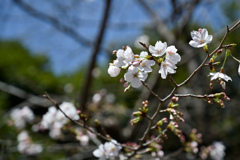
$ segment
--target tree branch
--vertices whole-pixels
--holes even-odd
[[[102,22],[101,27],[98,34],[96,39],[97,39],[95,43],[94,48],[91,59],[86,75],[86,80],[84,86],[83,84],[83,89],[81,94],[80,103],[81,110],[84,112],[86,111],[86,109],[88,98],[90,87],[92,80],[92,70],[93,70],[96,63],[96,59],[99,52],[100,47],[102,43],[104,35],[106,29],[106,25],[110,14],[110,9],[112,0],[106,0],[106,4],[105,11],[104,13]]]

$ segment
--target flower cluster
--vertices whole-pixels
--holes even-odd
[[[29,136],[27,131],[22,131],[17,137],[18,143],[19,143],[17,147],[18,151],[21,153],[29,155],[33,155],[41,153],[43,149],[41,145],[39,144],[32,143],[31,137]]]
[[[35,117],[33,112],[32,111],[29,107],[26,106],[21,109],[17,108],[12,110],[10,114],[11,119],[14,121],[14,124],[17,128],[22,129],[24,128],[27,122],[30,123],[34,120],[34,116]]]
[[[60,110],[57,110],[57,108],[53,106],[49,108],[47,113],[44,115],[43,116],[42,120],[40,123],[40,128],[43,129],[48,129],[50,130],[49,134],[51,138],[56,139],[61,135],[61,129],[68,121],[68,120]],[[74,120],[78,120],[79,118],[79,116],[75,107],[72,103],[68,102],[63,102],[60,106],[61,109],[66,115],[70,117]]]
[[[210,155],[213,160],[223,160],[225,155],[225,147],[222,142],[214,142],[212,146],[212,150],[210,151]]]
[[[177,48],[176,50],[175,46],[171,46],[167,47],[167,43],[166,42],[162,43],[161,41],[157,41],[155,45],[155,46],[150,45],[148,49],[150,50],[148,52],[144,51],[141,52],[139,56],[133,53],[132,49],[128,46],[127,47],[114,52],[116,55],[117,59],[113,61],[114,62],[109,64],[108,72],[111,77],[115,77],[119,75],[121,69],[126,69],[127,71],[124,75],[124,80],[132,86],[132,87],[137,88],[141,86],[142,85],[141,81],[145,81],[148,75],[148,73],[152,72],[152,68],[151,67],[155,65],[156,61],[160,66],[159,74],[160,73],[162,78],[165,80],[168,74],[173,74],[175,73],[176,65],[181,59],[180,55],[177,52]]]
[[[115,140],[111,140],[110,142],[106,142],[105,144],[101,144],[98,149],[94,150],[93,154],[94,156],[99,158],[99,160],[104,160],[108,159],[112,157],[116,157],[119,156],[119,152],[122,148],[120,144],[117,144],[119,143]]]

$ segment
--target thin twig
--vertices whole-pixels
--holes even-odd
[[[162,99],[155,93],[151,90],[145,82],[141,81],[142,83],[151,93],[153,95],[157,98],[160,103],[162,102]]]

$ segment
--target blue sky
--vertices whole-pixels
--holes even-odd
[[[56,74],[72,72],[85,64],[89,60],[92,49],[88,46],[84,46],[78,43],[64,34],[58,31],[53,27],[47,23],[30,16],[23,11],[11,0],[0,0],[0,38],[6,40],[20,40],[32,53],[45,54],[49,57],[53,69]],[[73,5],[78,1],[72,0],[66,1],[56,1],[60,4],[55,4],[51,1],[45,0],[32,2],[31,0],[24,0],[37,9],[47,14],[58,17],[62,17],[59,20],[64,23],[69,24],[80,33],[79,34],[89,41],[94,41],[99,27],[104,7],[104,0],[83,0],[77,5]],[[136,37],[142,34],[142,28],[143,26],[152,24],[151,18],[137,1],[138,0],[129,0],[125,1],[119,0],[113,0],[113,4],[107,31],[105,35],[103,46],[105,48],[114,43],[120,45],[133,42]],[[216,2],[211,6],[203,5],[197,8],[194,14],[193,22],[199,22],[203,27],[210,24],[217,31],[230,23],[227,18],[222,15],[221,6],[225,4],[228,0],[221,0]],[[171,11],[171,8],[169,4],[170,1],[162,0],[147,0],[156,5],[154,7],[159,15],[164,19],[168,18]],[[108,53],[102,51],[97,61],[102,64],[108,63],[106,56]],[[64,12],[58,12],[61,8]],[[67,8],[62,8],[64,2],[64,6]],[[122,23],[126,25],[119,25]]]

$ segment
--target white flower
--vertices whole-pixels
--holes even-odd
[[[230,77],[223,73],[219,72],[212,73],[212,71],[209,75],[211,76],[211,81],[214,80],[218,79],[219,78],[220,78],[228,82],[230,79],[232,81],[231,77]]]
[[[177,48],[176,50],[175,46],[169,46],[168,48],[167,46],[166,53],[166,59],[168,59],[175,63],[177,63],[181,60],[181,56],[177,53]]]
[[[166,42],[162,43],[161,41],[157,41],[155,45],[155,47],[151,45],[149,47],[149,52],[153,54],[152,55],[157,57],[161,56],[166,52],[167,44]]]
[[[17,138],[18,142],[25,141],[27,141],[29,138],[28,132],[24,130],[23,132],[22,130],[22,132],[18,134]]]
[[[10,114],[11,119],[14,121],[14,124],[16,127],[21,129],[25,127],[26,123],[26,122],[31,123],[34,119],[35,116],[34,115],[32,111],[29,107],[26,106],[21,109],[13,109]]]
[[[155,65],[155,61],[153,60],[149,60],[145,58],[149,55],[148,54],[146,51],[144,51],[140,53],[140,58],[139,58],[141,62],[138,67],[141,71],[150,72],[152,72],[152,70],[151,66]]]
[[[166,79],[168,73],[173,74],[177,71],[173,70],[177,68],[175,65],[175,63],[168,59],[167,59],[161,63],[161,66],[159,72],[161,75],[162,79]]]
[[[117,58],[118,59],[114,60],[114,65],[117,67],[121,67],[125,65],[125,63],[123,61],[125,60],[124,51],[123,49],[119,49],[116,54]]]
[[[192,39],[189,43],[192,47],[199,48],[204,46],[212,41],[212,35],[208,35],[208,32],[205,28],[201,29],[201,28],[197,31],[193,31],[191,32],[191,36],[193,40]]]
[[[110,64],[108,70],[108,72],[111,77],[115,77],[118,76],[121,70],[120,68],[115,66],[111,63]]]
[[[119,152],[121,149],[122,148],[120,144],[118,144],[116,140],[111,140],[110,142],[106,142],[104,145],[104,150],[105,148],[106,153],[105,153],[107,157],[117,157],[119,153]]]
[[[105,160],[106,158],[105,153],[104,146],[105,145],[101,144],[98,149],[94,150],[93,153],[94,156],[99,158],[99,160]]]
[[[223,160],[225,155],[225,147],[222,142],[214,142],[213,144],[213,148],[210,152],[210,155],[213,160]]]
[[[129,66],[132,62],[133,60],[134,62],[134,53],[133,53],[131,48],[128,46],[127,45],[125,52],[124,50],[124,54],[125,60],[124,59],[125,66],[122,67],[126,67]]]
[[[129,66],[132,62],[133,60],[134,62],[134,53],[133,53],[131,48],[128,46],[127,45],[125,52],[123,49],[119,49],[116,54],[117,58],[115,61],[114,59],[114,63],[113,61],[114,66],[119,67],[125,68]]]
[[[94,150],[93,154],[94,156],[100,158],[98,159],[102,160],[108,159],[112,157],[117,157],[119,155],[119,151],[120,151],[122,147],[121,146],[116,140],[111,140],[110,142],[106,142],[103,146],[103,144],[100,145],[98,149]]]
[[[39,144],[35,144],[31,141],[31,137],[29,136],[27,131],[22,131],[17,137],[17,139],[19,143],[17,147],[18,151],[23,154],[32,155],[34,155],[42,152],[43,149],[41,145]]]
[[[238,71],[239,77],[240,75],[240,63],[239,66]]]
[[[43,115],[42,121],[40,123],[40,128],[47,129],[49,129],[50,130],[49,135],[51,138],[56,139],[60,137],[61,133],[61,128],[69,121],[60,110],[57,110],[56,107],[53,106],[49,108],[47,113]],[[75,107],[72,103],[68,102],[64,102],[59,106],[64,113],[72,119],[74,120],[78,120],[79,118],[79,116]]]
[[[130,66],[128,69],[127,73],[124,74],[124,78],[127,82],[131,83],[131,86],[135,88],[137,88],[141,86],[142,85],[141,81],[145,81],[145,80],[147,77],[147,73],[139,71],[140,70],[136,67]]]
[[[79,118],[79,116],[75,107],[72,103],[68,102],[64,102],[59,106],[64,113],[69,117],[74,120],[78,120]],[[58,111],[57,116],[56,114],[56,118],[58,121],[62,121],[65,124],[68,120],[61,111]]]
[[[41,126],[43,129],[47,129],[51,128],[55,120],[56,114],[57,114],[57,110],[56,107],[53,106],[49,108],[47,113],[43,115],[42,121],[40,122]]]

